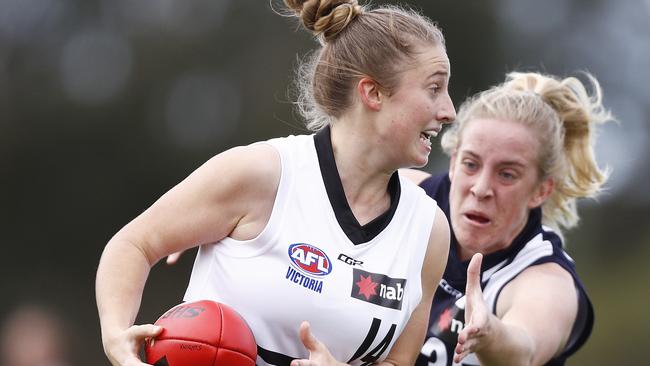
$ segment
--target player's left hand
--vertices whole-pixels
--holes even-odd
[[[465,326],[458,336],[458,342],[455,348],[454,363],[460,363],[462,359],[471,353],[474,353],[485,347],[486,337],[490,332],[490,313],[484,300],[480,282],[480,272],[482,260],[482,255],[477,253],[472,258],[468,267],[467,274],[465,313]]]
[[[302,342],[305,347],[309,352],[309,359],[296,359],[291,362],[290,366],[323,366],[344,365],[337,361],[331,354],[325,345],[321,342],[311,333],[309,324],[307,321],[303,321],[300,326],[299,331],[299,335]]]

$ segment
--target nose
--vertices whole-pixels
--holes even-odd
[[[479,200],[483,200],[492,197],[493,193],[492,186],[489,174],[485,171],[481,171],[477,176],[470,188],[470,193],[474,196]]]
[[[455,120],[456,116],[456,111],[450,96],[446,92],[445,98],[441,102],[442,104],[440,109],[439,107],[438,113],[437,120],[443,123],[451,123]]]

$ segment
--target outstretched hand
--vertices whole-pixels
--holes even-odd
[[[342,365],[342,363],[338,362],[331,354],[325,345],[321,342],[311,333],[309,324],[307,321],[303,321],[300,326],[299,331],[299,335],[302,342],[305,347],[309,352],[309,359],[296,359],[291,362],[290,366],[323,366]]]
[[[467,274],[465,313],[465,326],[458,336],[458,342],[455,348],[454,362],[458,363],[469,354],[477,352],[485,346],[486,339],[486,335],[489,334],[490,326],[489,319],[490,313],[483,297],[480,280],[480,272],[482,260],[482,255],[479,252],[472,257],[468,267]]]

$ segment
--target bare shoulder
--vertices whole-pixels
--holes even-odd
[[[573,289],[574,285],[573,278],[569,272],[556,263],[545,263],[529,267],[523,271],[512,281],[511,286],[516,289],[517,288],[524,290],[531,287],[529,285],[533,283],[539,286],[563,289]]]
[[[280,159],[279,154],[275,148],[267,144],[258,143],[250,145],[234,147],[211,158],[187,178],[191,180],[197,180],[205,183],[201,185],[205,188],[204,194],[214,193],[218,195],[225,195],[231,197],[242,197],[249,194],[255,195],[275,192],[281,172]]]
[[[230,149],[211,158],[161,197],[150,207],[124,227],[118,234],[128,241],[140,243],[152,263],[169,254],[204,243],[216,242],[230,235],[244,225],[248,225],[245,234],[251,237],[264,225],[271,209],[277,188],[281,171],[279,155],[271,145],[255,144]]]
[[[576,293],[574,281],[570,273],[555,263],[546,263],[538,265],[532,266],[523,271],[508,284],[503,289],[497,305],[497,313],[506,313],[510,308],[518,303],[534,298],[539,304],[550,303],[563,303],[557,300],[576,298]]]
[[[274,147],[269,144],[263,143],[256,143],[251,145],[234,147],[215,156],[206,162],[204,169],[211,173],[219,174],[221,179],[227,176],[221,176],[221,173],[226,173],[236,179],[251,179],[279,177],[281,169],[280,166],[280,157],[278,152]]]
[[[408,168],[410,169],[400,169],[399,171],[399,175],[406,178],[411,181],[417,185],[419,185],[422,181],[431,176],[430,174],[421,170],[414,169]]]
[[[524,276],[524,278],[528,276],[545,278],[550,279],[568,281],[572,282],[573,278],[569,272],[556,263],[550,262],[529,267],[520,274],[520,276]]]
[[[541,363],[562,351],[568,339],[578,312],[578,294],[572,275],[556,263],[545,263],[527,268],[507,285],[503,289],[497,303],[497,317],[501,318],[505,323],[519,327],[527,331],[535,345],[535,359]]]

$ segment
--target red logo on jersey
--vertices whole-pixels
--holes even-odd
[[[312,245],[304,243],[297,243],[289,246],[288,254],[293,264],[303,273],[314,276],[324,276],[329,274],[332,270],[332,264],[328,256],[320,249]]]
[[[365,277],[361,274],[361,279],[354,284],[359,287],[359,292],[358,290],[359,295],[363,295],[368,301],[371,296],[376,296],[377,294],[376,288],[378,284],[372,281],[371,274]]]
[[[447,307],[441,314],[438,321],[438,329],[441,333],[442,332],[446,330],[449,329],[452,319],[453,318],[451,310]]]

